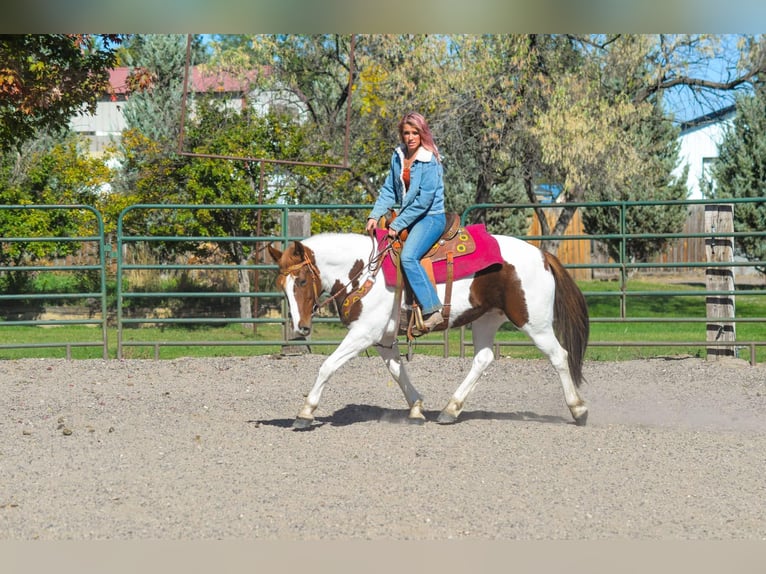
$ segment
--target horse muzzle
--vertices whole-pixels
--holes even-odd
[[[301,326],[299,325],[296,331],[296,333],[302,337],[307,337],[311,332],[311,326]]]

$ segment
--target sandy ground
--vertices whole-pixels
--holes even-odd
[[[558,382],[547,361],[500,359],[489,368],[456,425],[408,425],[404,399],[378,357],[358,357],[342,368],[328,385],[311,431],[293,431],[291,425],[324,357],[316,355],[276,357],[155,360],[22,360],[0,361],[0,541],[56,540],[397,540],[766,540],[766,366],[736,361],[715,363],[693,358],[587,363],[582,393],[591,408],[587,428],[573,425]],[[471,365],[468,359],[415,356],[408,367],[426,402],[428,418],[433,421]]]

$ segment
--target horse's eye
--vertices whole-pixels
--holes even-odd
[[[297,286],[301,287],[305,287],[305,286],[307,283],[306,279],[301,278],[297,278],[296,281]]]

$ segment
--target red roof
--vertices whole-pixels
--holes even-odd
[[[127,93],[127,79],[130,69],[126,67],[121,67],[110,70],[110,84],[112,89],[115,94],[123,94]]]
[[[255,76],[255,72],[248,74],[246,78],[238,78],[226,73],[203,70],[200,66],[192,67],[191,87],[195,92],[200,93],[211,91],[215,91],[227,93],[240,93],[245,90],[249,90]],[[132,68],[126,67],[119,67],[110,70],[110,85],[115,95],[124,95],[128,93],[128,85],[127,80]]]

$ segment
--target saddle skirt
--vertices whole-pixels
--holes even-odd
[[[448,227],[442,237],[426,254],[423,259],[431,259],[435,283],[446,283],[448,276],[448,270],[447,265],[448,253],[452,253],[453,261],[453,279],[456,280],[473,274],[494,264],[503,263],[498,243],[487,231],[484,224],[472,224],[464,227],[452,226],[448,223]],[[382,269],[387,286],[396,286],[397,272],[395,264],[389,252],[383,260]],[[388,232],[384,229],[377,229],[376,234],[378,245],[378,250],[382,251],[388,244],[386,237]]]

